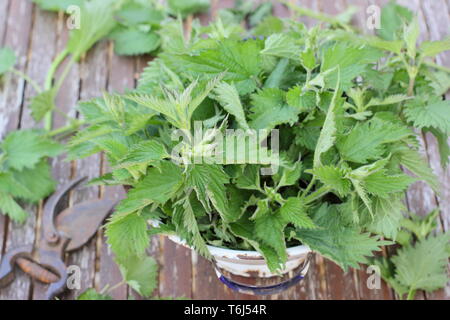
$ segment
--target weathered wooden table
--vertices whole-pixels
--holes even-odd
[[[53,58],[63,47],[68,35],[63,15],[41,11],[28,0],[0,0],[0,45],[14,49],[20,58],[18,68],[40,83],[44,83],[44,78]],[[120,92],[135,85],[140,72],[152,57],[124,58],[115,56],[110,43],[104,41],[93,48],[81,63],[73,68],[57,98],[57,104],[62,112],[70,116],[78,116],[75,107],[78,100],[99,96],[105,90]],[[195,299],[255,299],[255,297],[238,294],[230,290],[219,282],[209,262],[189,250],[179,246],[164,238],[155,237],[152,241],[151,253],[160,263],[159,287],[154,294],[164,297],[183,297]],[[303,283],[282,294],[266,297],[270,299],[394,299],[393,293],[383,282],[382,289],[368,290],[366,283],[368,275],[365,270],[354,270],[344,273],[333,263],[316,256],[307,277]],[[72,299],[87,288],[93,287],[101,289],[108,285],[113,286],[121,281],[120,273],[105,242],[104,231],[100,230],[87,246],[66,258],[67,265],[78,265],[81,269],[81,289],[68,291],[60,298]],[[444,171],[440,168],[436,141],[432,136],[426,135],[422,138],[423,152],[440,179],[443,186],[442,194],[438,196],[422,182],[415,183],[406,195],[406,202],[409,210],[424,215],[437,206],[441,208],[439,228],[448,230],[450,223],[450,170]],[[29,99],[34,93],[32,87],[14,77],[9,77],[0,93],[0,137],[15,129],[34,126],[28,106]],[[440,40],[449,34],[450,10],[450,0],[398,0],[418,14],[422,32],[422,39]],[[27,206],[30,217],[24,225],[17,225],[4,216],[0,214],[0,257],[10,248],[35,242],[41,226],[42,206]],[[53,174],[61,186],[74,176],[95,177],[106,171],[105,159],[98,154],[82,161],[66,162],[63,157],[53,160]],[[366,29],[366,9],[370,4],[382,5],[389,0],[303,0],[297,2],[304,6],[331,14],[340,12],[350,4],[361,7],[354,22],[361,28]],[[41,299],[46,287],[34,281],[18,270],[16,280],[8,287],[0,290],[0,299]],[[123,197],[123,191],[119,188],[90,187],[74,192],[69,199],[72,204],[88,199],[107,196],[117,198]],[[200,16],[201,21],[205,23],[213,17],[218,8],[231,7],[234,0],[214,0],[211,12]],[[140,298],[123,284],[110,292],[115,299]],[[450,299],[450,284],[446,289],[431,294],[419,293],[417,299]],[[274,0],[275,15],[285,17],[291,15],[288,10]],[[437,63],[450,67],[450,52],[438,56]],[[54,127],[65,125],[66,118],[56,113]],[[301,18],[308,26],[314,22],[308,18]]]

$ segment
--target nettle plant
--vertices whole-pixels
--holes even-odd
[[[206,258],[211,258],[207,245],[260,252],[273,272],[281,271],[287,258],[286,248],[303,243],[344,268],[357,268],[384,245],[394,243],[400,231],[405,233],[403,197],[408,186],[416,180],[425,180],[437,193],[439,188],[436,178],[418,151],[420,131],[431,132],[438,138],[443,165],[447,165],[448,155],[447,135],[450,131],[449,103],[440,97],[449,87],[448,74],[425,59],[448,49],[450,41],[427,42],[417,47],[418,29],[414,19],[404,28],[403,11],[392,5],[385,10],[393,10],[400,23],[385,22],[384,27],[392,31],[388,34],[399,38],[362,37],[348,27],[315,28],[309,29],[299,22],[269,17],[252,30],[250,37],[235,23],[220,20],[204,28],[194,21],[192,29],[185,32],[177,20],[166,24],[161,28],[162,51],[144,71],[136,89],[124,95],[105,94],[103,98],[81,103],[79,108],[89,126],[79,132],[70,143],[70,158],[76,159],[104,151],[112,168],[111,172],[91,182],[109,185],[124,185],[129,191],[106,226],[108,240],[120,264],[125,265],[130,257],[143,256],[153,234],[176,234]],[[445,285],[448,235],[416,237],[412,231],[407,250],[399,251],[395,263],[383,269],[396,284],[412,297],[416,289],[435,289]],[[433,242],[433,259],[416,265],[419,250],[426,252],[430,246],[426,241]],[[217,142],[217,135],[234,139],[235,144]],[[405,174],[401,168],[407,168],[411,175]],[[271,174],[262,174],[268,167]]]

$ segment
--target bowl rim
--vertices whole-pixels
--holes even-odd
[[[217,256],[221,257],[242,259],[243,257],[248,258],[260,259],[264,259],[263,255],[257,251],[253,250],[239,250],[207,245],[208,248],[213,256]],[[306,245],[301,245],[287,248],[288,257],[296,257],[300,255],[309,253],[312,250]],[[171,240],[178,244],[182,245],[189,248],[193,250],[185,241],[181,239],[176,235],[167,235],[169,238]]]

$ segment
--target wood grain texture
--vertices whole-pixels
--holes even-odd
[[[441,193],[435,196],[436,203],[440,210],[440,220],[439,229],[448,231],[450,222],[450,168],[443,169],[440,162],[438,146],[437,142],[433,135],[428,133],[424,135],[424,141],[426,144],[427,157],[432,168],[439,178],[441,185]],[[449,19],[448,15],[449,7],[444,0],[436,0],[434,1],[424,1],[420,3],[420,9],[423,13],[429,35],[428,40],[434,41],[446,38],[450,32],[448,28]],[[444,289],[431,293],[426,294],[427,299],[443,299],[450,300],[450,281]],[[436,59],[436,63],[449,67],[450,65],[450,52],[448,51],[439,55]],[[447,100],[450,97],[447,93]]]
[[[7,18],[9,10],[10,1],[8,0],[2,0],[0,3],[0,45],[4,46],[3,45],[3,40],[5,36],[6,32],[6,26]]]
[[[45,81],[47,71],[52,63],[53,57],[56,53],[56,45],[57,35],[56,33],[57,21],[52,13],[40,11],[35,8],[29,57],[28,56],[29,65],[26,73],[42,87]],[[24,96],[25,100],[21,115],[21,128],[31,128],[36,126],[31,115],[30,101],[34,96],[38,94],[31,86],[27,85]],[[20,230],[31,235],[34,231],[34,237],[29,239],[29,243],[38,243],[40,232],[40,221],[42,217],[42,207],[30,206],[31,213],[30,222],[27,221],[29,231]],[[33,280],[33,286],[31,294],[34,299],[44,299],[46,287]],[[9,236],[18,231],[10,229]],[[27,275],[23,281],[31,281]],[[16,243],[17,247],[22,243]],[[42,127],[42,122],[38,126]],[[34,296],[33,292],[37,293]]]
[[[54,113],[52,128],[59,128],[69,123],[67,117],[76,117],[75,107],[79,94],[79,78],[78,65],[74,65],[69,72],[55,100],[56,105],[59,111]],[[66,17],[61,13],[48,13],[53,21],[51,25],[52,29],[45,32],[50,34],[53,32],[56,36],[55,51],[49,55],[53,60],[58,53],[64,49],[68,36],[68,31],[66,27]],[[65,161],[65,156],[62,155],[52,160],[52,170],[53,176],[57,182],[59,187],[65,185],[72,177],[72,163]],[[33,299],[43,299],[46,288],[48,287],[34,281],[33,290]],[[54,81],[57,81],[69,61],[64,61],[58,69],[55,75]],[[42,227],[38,221],[37,231]]]
[[[33,6],[27,1],[11,1],[6,22],[5,34],[4,36],[3,45],[14,50],[18,58],[16,69],[22,71],[26,71],[27,60],[30,37],[30,32],[33,18],[32,15]],[[23,101],[23,94],[25,85],[25,81],[9,74],[4,79],[3,87],[0,93],[0,138],[4,137],[5,133],[18,128],[19,123],[20,111]]]
[[[18,58],[18,62],[16,68],[24,72],[28,72],[27,67],[27,60],[33,16],[33,7],[29,2],[13,1],[9,7],[4,45],[9,47],[15,51]],[[24,104],[24,92],[26,85],[24,81],[13,76],[9,75],[4,80],[4,87],[0,94],[0,139],[8,132],[20,127],[20,122],[21,111]],[[6,230],[5,235],[2,255],[9,250],[22,245],[33,244],[35,232],[34,231],[36,215],[34,206],[27,206],[23,208],[30,214],[30,218],[23,224],[19,225],[4,218],[0,221],[0,230]],[[29,299],[31,287],[31,282],[27,276],[22,272],[18,271],[14,282],[9,286],[0,290],[0,300],[4,300]]]
[[[7,16],[9,12],[9,0],[5,0],[0,3],[0,47],[3,47],[3,42],[6,34],[7,20]],[[0,258],[2,255],[4,242],[6,241],[7,231],[6,217],[4,215],[0,215]],[[1,91],[3,91],[3,83],[0,84],[0,120],[2,117],[1,113],[5,108],[1,106],[4,101]],[[3,132],[1,121],[0,123],[0,132]],[[0,140],[2,136],[0,133]]]

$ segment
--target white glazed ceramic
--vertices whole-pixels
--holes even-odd
[[[275,274],[270,271],[262,255],[256,251],[234,250],[207,245],[214,259],[217,267],[230,273],[238,276],[249,277],[258,277],[267,278],[281,275],[279,274]],[[311,251],[309,247],[304,245],[292,247],[287,249],[288,257],[285,268],[281,273],[283,275],[296,269],[306,261],[308,255]],[[186,243],[177,236],[171,235],[168,238],[176,243],[188,247]],[[302,272],[302,274],[306,274],[309,263]]]

